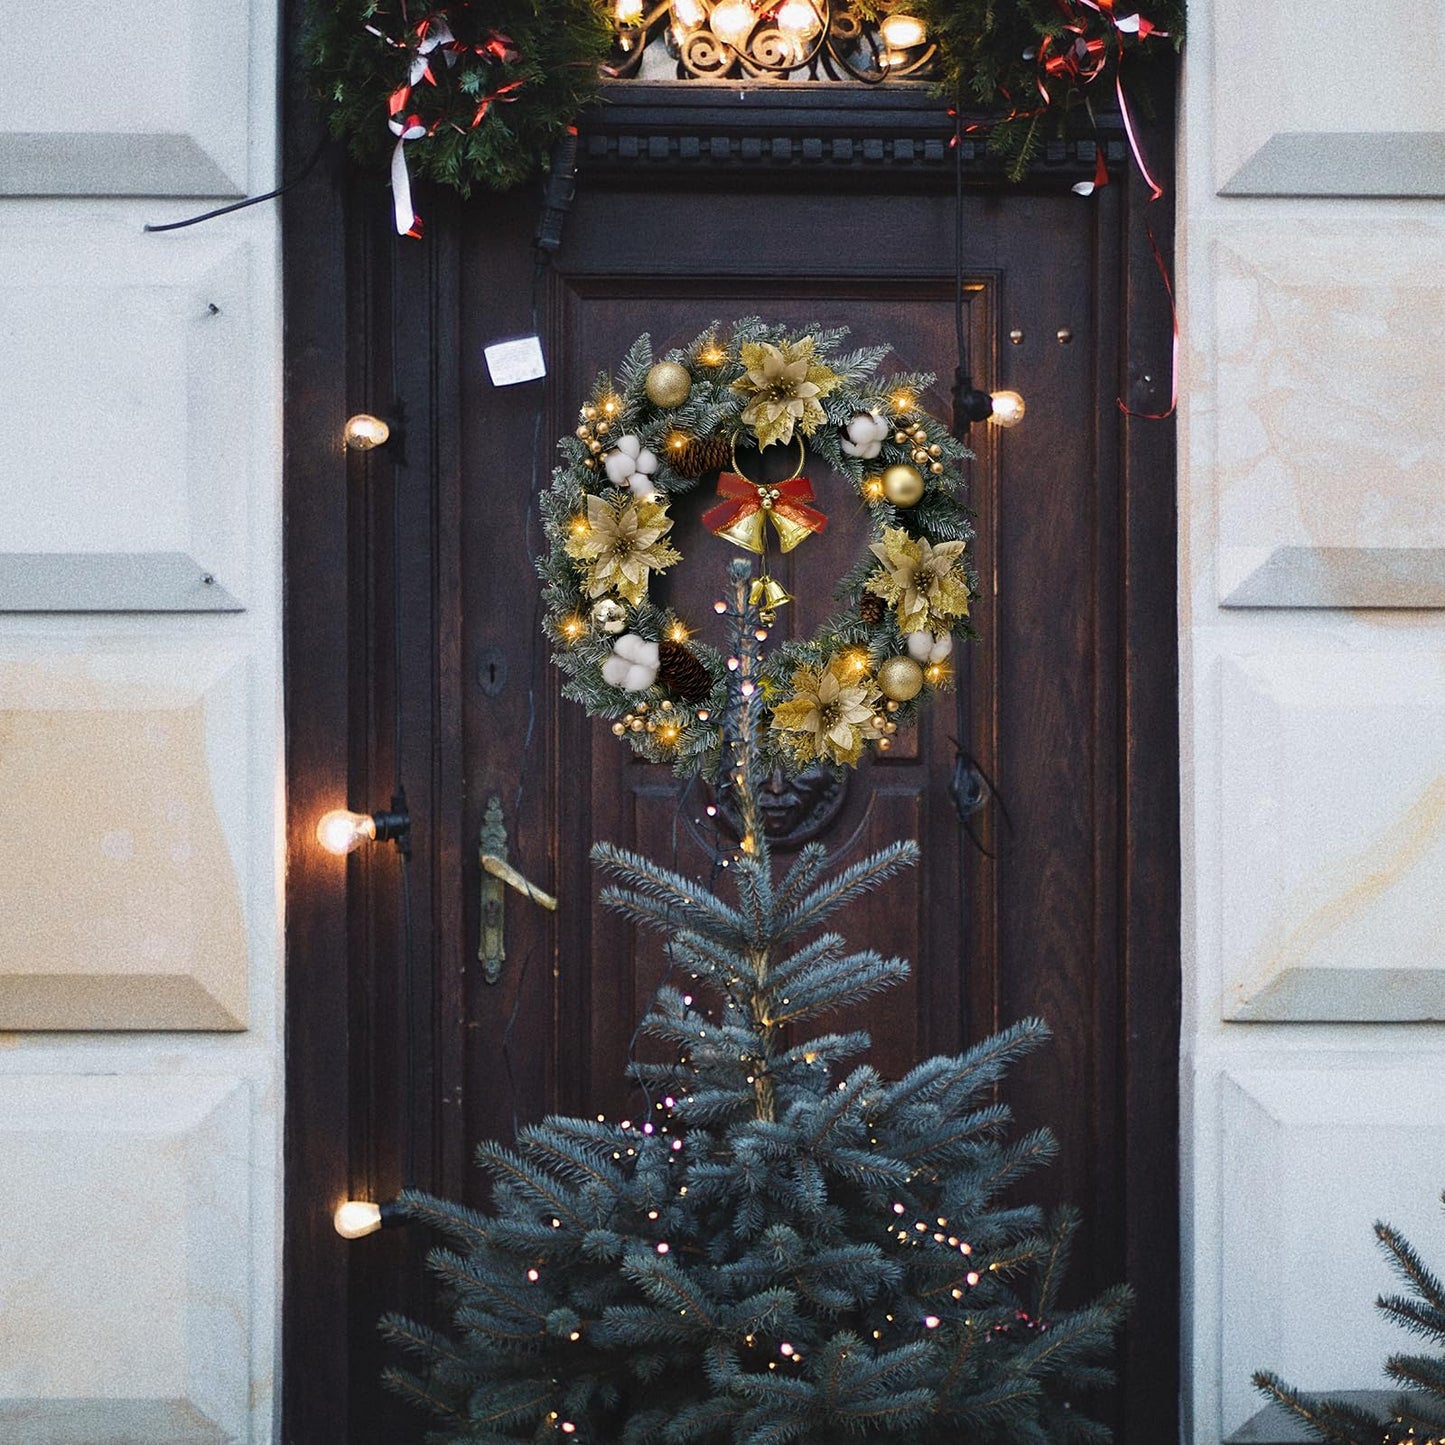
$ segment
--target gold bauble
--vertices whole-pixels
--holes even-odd
[[[692,385],[690,375],[685,367],[675,361],[662,361],[653,365],[648,372],[645,382],[645,390],[648,397],[655,405],[665,408],[675,408],[687,400]]]
[[[910,657],[894,656],[885,660],[877,671],[877,684],[886,698],[901,702],[910,700],[919,694],[923,687],[924,676],[922,667]]]
[[[922,498],[924,491],[924,480],[920,471],[914,466],[904,463],[899,463],[888,467],[882,474],[883,490],[889,502],[898,507],[912,507]]]

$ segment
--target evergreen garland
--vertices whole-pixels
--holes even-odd
[[[923,21],[940,57],[942,89],[963,108],[972,102],[992,118],[978,123],[987,132],[989,148],[1005,161],[1010,178],[1019,181],[1049,135],[1062,133],[1068,120],[1082,109],[1092,114],[1095,93],[1104,107],[1116,104],[1115,81],[1123,73],[1131,100],[1152,111],[1149,83],[1152,64],[1183,44],[1185,0],[1145,0],[1141,6],[1096,0],[908,0],[907,10]]]
[[[1403,1391],[1390,1404],[1385,1417],[1345,1399],[1305,1396],[1270,1372],[1256,1372],[1253,1382],[1262,1393],[1286,1407],[1312,1434],[1330,1445],[1438,1445],[1445,1440],[1445,1287],[1403,1235],[1386,1223],[1376,1222],[1375,1233],[1383,1251],[1407,1292],[1378,1298],[1375,1305],[1386,1317],[1433,1346],[1432,1354],[1397,1353],[1385,1361],[1385,1374]]]
[[[302,48],[329,127],[360,163],[383,163],[397,142],[388,124],[394,114],[417,116],[428,134],[406,146],[410,173],[470,195],[474,188],[505,192],[545,169],[550,148],[594,97],[611,41],[610,13],[600,0],[454,0],[432,7],[400,0],[312,0]],[[453,39],[437,45],[438,25],[443,24]],[[394,97],[407,98],[393,112]],[[426,75],[413,74],[425,62]]]

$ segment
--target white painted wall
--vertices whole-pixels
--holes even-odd
[[[1388,1218],[1445,1266],[1445,993],[1445,578],[1445,474],[1440,401],[1445,302],[1445,106],[1435,81],[1445,34],[1441,8],[1386,0],[1366,14],[1342,0],[1191,0],[1182,117],[1178,273],[1185,343],[1181,435],[1181,614],[1185,992],[1182,1063],[1186,1441],[1218,1445],[1261,1408],[1248,1376],[1269,1367],[1303,1388],[1383,1388],[1382,1359],[1409,1341],[1376,1319],[1372,1300],[1395,1285],[1373,1242],[1372,1221]]]
[[[168,235],[142,230],[276,184],[276,0],[168,0],[140,9],[125,0],[93,0],[63,43],[44,46],[44,106],[16,101],[0,124],[0,332],[7,372],[0,468],[0,1010],[0,1439],[20,1445],[273,1441],[276,1430],[280,1240],[282,736],[280,674],[280,217],[271,203]],[[15,98],[37,94],[33,15],[0,10],[0,85]]]

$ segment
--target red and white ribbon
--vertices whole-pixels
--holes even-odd
[[[388,123],[391,130],[398,138],[393,151],[390,170],[396,231],[400,235],[420,235],[420,222],[413,209],[410,181],[404,149],[408,143],[425,137],[429,133],[418,115],[411,115],[401,119],[393,116]]]

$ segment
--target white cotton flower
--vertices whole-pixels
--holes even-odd
[[[940,662],[950,656],[953,649],[953,640],[951,635],[935,636],[925,629],[909,633],[906,638],[908,654],[922,665],[926,665]]]
[[[649,641],[634,633],[626,633],[613,644],[613,652],[601,665],[603,681],[626,692],[643,692],[654,684],[659,666],[659,646],[657,642]]]
[[[875,413],[858,413],[850,420],[846,428],[846,439],[841,441],[841,447],[846,455],[864,460],[870,460],[878,457],[883,441],[888,437],[889,425],[885,419]]]
[[[605,456],[604,465],[608,478],[619,487],[627,486],[638,498],[651,499],[657,492],[651,479],[659,464],[657,456],[649,449],[642,446],[640,438],[632,433],[619,438],[616,448]]]

